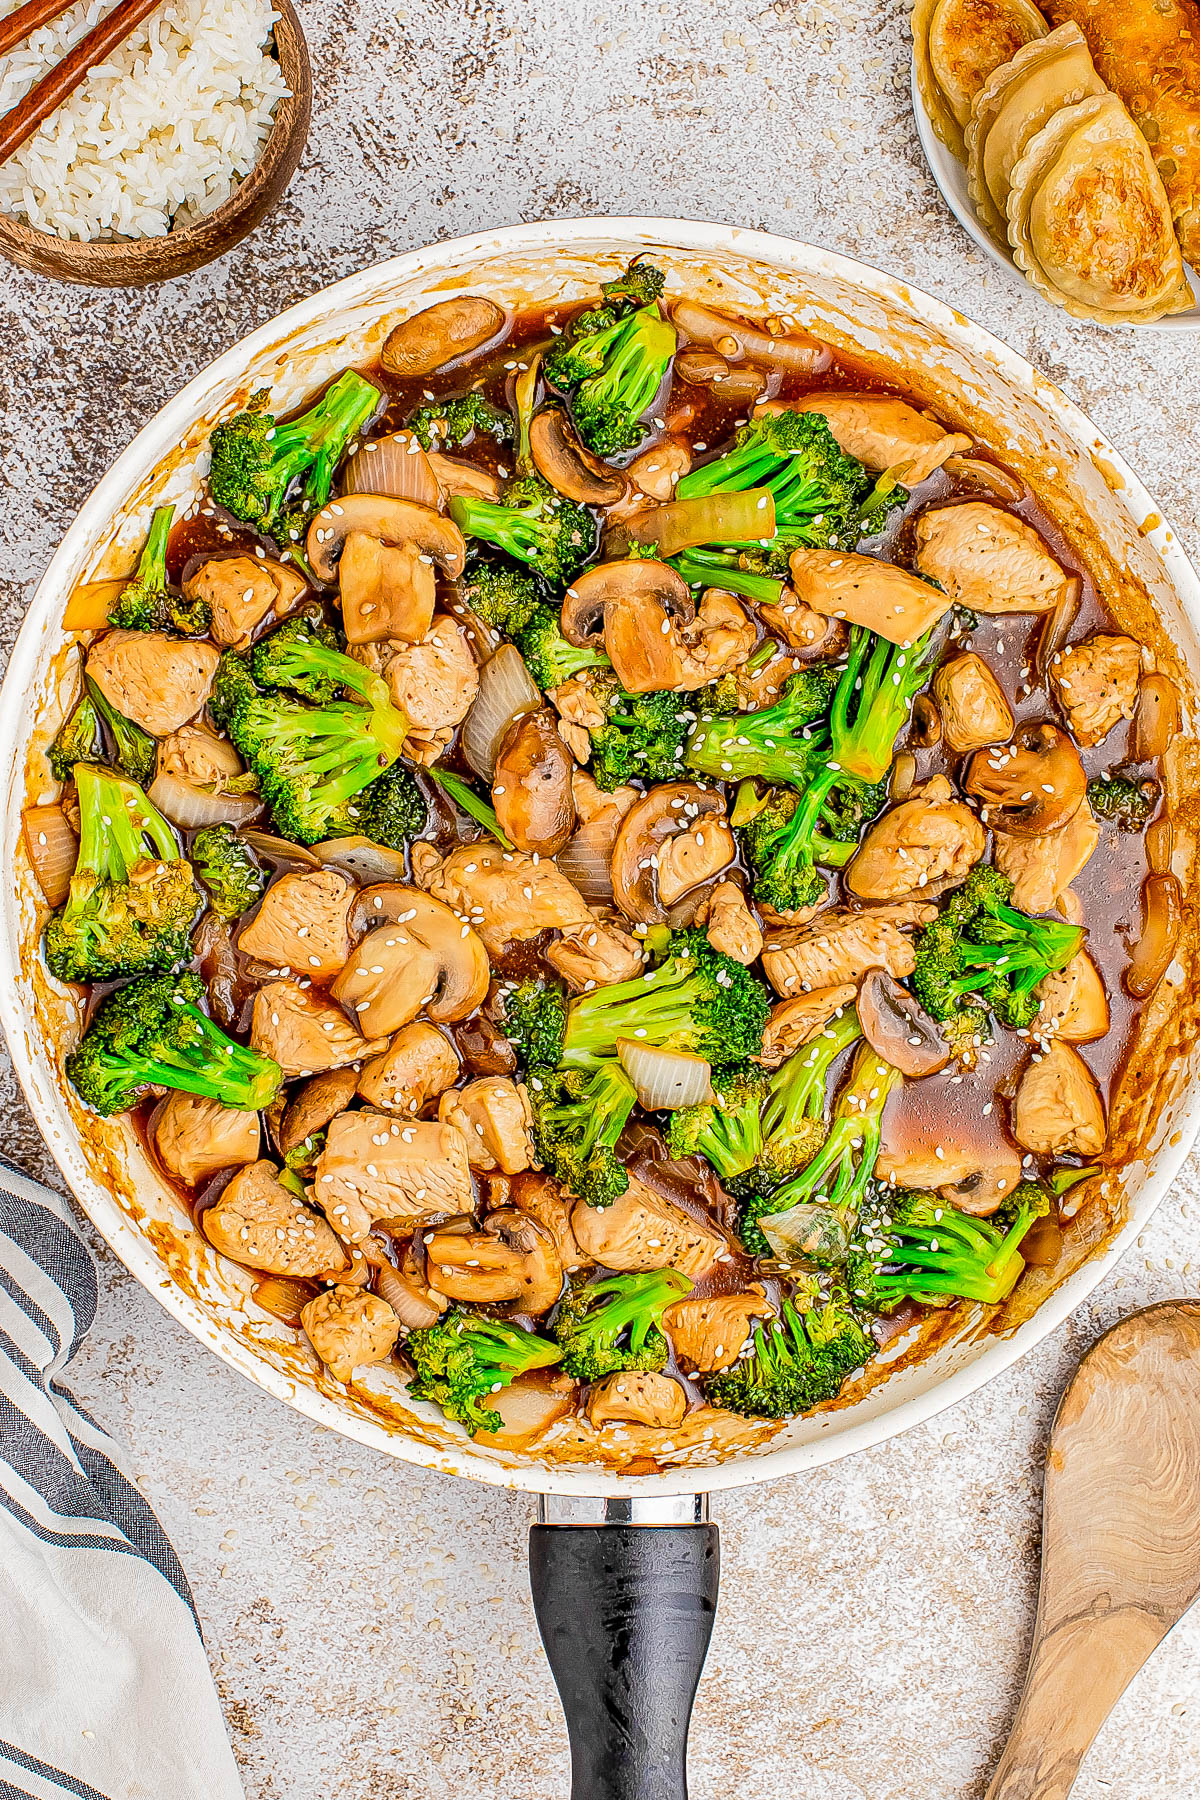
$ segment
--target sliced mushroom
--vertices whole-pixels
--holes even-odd
[[[451,519],[429,507],[389,496],[354,494],[328,503],[315,515],[309,527],[306,544],[307,557],[318,579],[329,585],[335,581],[339,556],[350,533],[360,533],[392,546],[411,545],[432,558],[451,579],[461,575],[465,564],[465,544],[461,533]]]
[[[1087,780],[1077,749],[1064,732],[1047,722],[1021,725],[1010,745],[977,751],[972,757],[964,781],[965,790],[982,803],[981,817],[992,829],[1018,837],[1037,837],[1063,829],[1078,812],[1085,799]]]
[[[481,1303],[515,1302],[519,1311],[534,1315],[544,1313],[557,1301],[563,1286],[563,1265],[552,1236],[527,1213],[513,1206],[490,1213],[481,1230],[461,1234],[437,1228],[427,1233],[425,1241],[430,1287],[453,1300]]]
[[[501,742],[493,779],[493,805],[502,831],[519,850],[553,857],[567,843],[575,826],[575,805],[572,786],[573,760],[558,731],[556,716],[548,707],[516,717]]]
[[[788,562],[796,598],[817,612],[867,628],[901,647],[913,644],[941,618],[951,605],[951,597],[904,569],[873,557],[831,550],[806,548],[795,551]]]
[[[333,1118],[348,1108],[355,1096],[358,1078],[356,1070],[350,1066],[326,1071],[309,1079],[296,1091],[286,1109],[276,1135],[279,1152],[285,1157],[309,1137],[325,1129]]]
[[[345,635],[350,645],[397,640],[413,643],[423,638],[430,628],[435,610],[437,578],[432,558],[415,544],[391,545],[366,532],[352,531],[347,535],[338,567],[339,591]]]
[[[530,427],[530,450],[537,471],[556,491],[579,504],[608,507],[618,504],[626,492],[626,479],[590,453],[580,442],[559,408],[549,408],[535,415]]]
[[[667,783],[654,787],[628,811],[613,842],[611,869],[614,900],[623,914],[634,922],[685,924],[693,920],[703,899],[702,884],[733,862],[737,850],[724,817],[724,801],[718,793],[689,783]],[[688,833],[698,864],[682,852],[682,860],[671,859],[666,872],[661,865],[668,844]],[[668,872],[669,901],[661,890],[663,873]]]
[[[499,477],[476,464],[438,452],[427,452],[427,458],[442,494],[447,497],[458,495],[470,498],[498,501],[502,491],[502,484]]]
[[[448,906],[417,889],[409,889],[408,905],[393,924],[377,927],[361,939],[330,991],[363,1028],[375,1035],[393,1033],[414,1019],[423,1008],[437,1024],[465,1017],[483,1003],[489,987],[490,967],[485,947],[472,927],[463,923]]]
[[[393,327],[386,337],[379,357],[385,373],[406,380],[430,375],[487,344],[499,335],[507,319],[504,310],[491,299],[474,295],[462,295],[433,304]]]
[[[857,1010],[864,1037],[879,1056],[907,1077],[920,1078],[937,1072],[950,1062],[951,1052],[934,1021],[919,1004],[911,993],[884,970],[875,968],[865,975],[858,994]]]
[[[696,606],[689,587],[677,571],[654,559],[635,559],[600,563],[576,578],[565,594],[561,617],[562,630],[569,642],[578,647],[601,647],[605,638],[605,625],[610,609],[644,598],[656,602],[663,617],[668,615],[682,624],[692,621]]]

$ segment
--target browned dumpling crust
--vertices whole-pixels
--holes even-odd
[[[995,68],[1008,61],[1025,43],[1046,33],[1046,22],[1031,0],[915,0],[911,20],[919,91],[938,136],[961,158],[964,151],[963,131],[970,116],[971,103]]]

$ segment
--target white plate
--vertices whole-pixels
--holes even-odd
[[[920,94],[914,62],[911,77],[911,93],[914,116],[921,145],[934,180],[951,211],[967,233],[992,261],[1002,268],[1029,293],[1039,293],[1017,267],[1010,253],[998,244],[976,214],[969,192],[967,169],[936,134]],[[1148,324],[1135,322],[1106,328],[1194,333],[1200,329],[1200,307],[1200,302],[1187,311],[1171,315]],[[1194,294],[1200,285],[1196,272],[1185,265]]]

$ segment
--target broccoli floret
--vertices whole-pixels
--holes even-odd
[[[572,1284],[560,1302],[552,1329],[561,1348],[563,1370],[579,1382],[594,1382],[618,1370],[661,1371],[667,1362],[669,1346],[661,1325],[664,1311],[690,1291],[693,1283],[684,1275],[670,1268],[615,1276],[597,1282]]]
[[[259,691],[250,673],[248,657],[227,649],[222,656],[215,673],[207,704],[212,719],[220,729],[228,731],[230,721],[241,706],[258,698]]]
[[[561,341],[545,360],[542,373],[553,386],[570,395],[574,424],[584,444],[599,456],[613,456],[637,447],[646,435],[644,415],[659,394],[675,352],[677,337],[674,327],[663,317],[655,301],[597,328]]]
[[[562,985],[548,983],[528,976],[505,992],[503,1003],[503,1023],[505,1032],[527,1070],[554,1068],[560,1060],[567,1018],[567,1002]]]
[[[294,689],[298,681],[324,678],[354,697],[318,706],[278,693],[260,693],[243,665],[234,673],[238,659],[223,658],[209,706],[255,774],[280,833],[304,845],[322,840],[331,830],[349,830],[343,808],[397,760],[409,729],[405,715],[393,705],[386,683],[358,662],[329,647],[313,634],[298,634],[272,652],[273,679]]]
[[[110,626],[130,630],[170,632],[194,636],[204,635],[211,628],[212,614],[210,603],[198,598],[190,600],[173,595],[169,592],[166,566],[167,546],[174,510],[173,504],[155,509],[146,542],[135,574],[125,585],[108,617]]]
[[[509,444],[513,441],[514,429],[512,417],[507,411],[496,407],[480,392],[473,390],[458,397],[421,406],[409,418],[406,429],[414,435],[426,450],[438,450],[465,445],[478,433],[493,436],[499,443]]]
[[[769,575],[786,575],[789,555],[801,545],[852,548],[860,536],[859,507],[872,485],[863,465],[840,449],[823,415],[815,412],[784,411],[758,416],[737,432],[733,449],[684,475],[675,490],[679,500],[757,489],[771,493],[775,508],[775,533],[760,559]]]
[[[839,1295],[800,1312],[790,1299],[782,1303],[779,1318],[755,1329],[749,1351],[729,1368],[707,1378],[704,1385],[708,1403],[748,1416],[778,1419],[795,1416],[837,1396],[849,1375],[868,1362],[876,1347]]]
[[[298,649],[317,642],[333,652],[338,650],[337,637],[318,606],[309,606],[291,615],[251,647],[246,662],[253,682],[263,689],[288,691],[322,706],[334,698],[340,684],[338,677],[322,667],[313,667]]]
[[[327,1132],[323,1129],[310,1134],[286,1152],[283,1157],[284,1173],[299,1177],[302,1183],[312,1181],[315,1177],[317,1163],[326,1142]]]
[[[593,778],[600,789],[610,792],[637,779],[649,784],[679,778],[684,739],[688,729],[690,696],[664,691],[629,695],[613,675],[605,674],[592,679],[588,691],[605,716],[603,724],[590,729]]]
[[[238,917],[261,899],[266,887],[267,878],[245,841],[229,823],[222,823],[200,829],[191,841],[190,855],[193,866],[208,891],[210,907],[219,917],[230,920]]]
[[[764,1141],[760,1113],[770,1085],[766,1074],[752,1064],[722,1072],[714,1071],[712,1079],[713,1101],[679,1109],[671,1113],[664,1137],[671,1157],[704,1156],[724,1182],[743,1174],[755,1166],[763,1154]]]
[[[628,1189],[628,1177],[614,1150],[636,1101],[636,1089],[615,1057],[594,1056],[577,1060],[574,1066],[556,1069],[537,1068],[528,1073],[527,1088],[539,1161],[566,1191],[593,1206],[608,1206]]]
[[[485,623],[509,637],[532,618],[542,603],[542,585],[528,570],[507,563],[501,566],[472,560],[459,584],[459,593],[465,604]]]
[[[738,832],[738,838],[753,873],[753,891],[756,899],[783,915],[815,905],[824,899],[828,883],[819,866],[843,868],[858,850],[857,834],[847,842],[828,831],[823,808],[810,806],[807,799],[786,788],[771,789],[766,803]]]
[[[213,499],[236,517],[286,541],[329,499],[335,470],[351,438],[362,431],[378,410],[383,397],[379,389],[351,370],[340,376],[313,407],[293,420],[280,424],[266,408],[268,390],[255,392],[246,409],[212,430],[209,486]]]
[[[46,753],[55,778],[64,783],[72,779],[73,769],[77,763],[95,762],[103,750],[97,709],[89,694],[85,691],[71,713],[67,716]]]
[[[591,1058],[615,1053],[618,1038],[636,1039],[650,1046],[692,1052],[717,1065],[747,1061],[760,1053],[769,1004],[764,986],[745,966],[714,950],[700,930],[673,932],[664,961],[655,969],[629,981],[606,986],[578,996],[569,1007],[563,1054],[564,1063],[587,1063]]]
[[[493,1432],[501,1429],[501,1416],[489,1402],[490,1396],[532,1369],[550,1366],[561,1359],[560,1347],[534,1333],[496,1319],[470,1314],[455,1306],[436,1325],[410,1332],[403,1346],[417,1373],[408,1390],[413,1398],[434,1401],[447,1417],[461,1421],[472,1436],[481,1431]]]
[[[733,783],[750,775],[805,788],[829,753],[828,732],[819,723],[829,708],[837,683],[836,675],[822,665],[793,674],[778,702],[768,708],[732,715],[700,714],[693,725],[684,750],[684,761],[697,772]]]
[[[659,301],[665,286],[665,273],[650,263],[635,257],[620,276],[600,285],[605,307],[619,313],[623,310],[647,306]]]
[[[413,775],[399,763],[395,763],[327,817],[325,828],[327,837],[361,836],[388,848],[402,851],[412,839],[423,831],[428,821],[427,803]]]
[[[133,780],[143,787],[151,785],[155,777],[157,746],[153,738],[114,707],[92,679],[85,676],[85,692],[111,737],[118,766]]]
[[[913,986],[922,1004],[934,1019],[954,1019],[966,997],[975,996],[1005,1024],[1016,1031],[1030,1028],[1040,1011],[1034,988],[1050,973],[1064,968],[1082,944],[1084,928],[1052,919],[1031,917],[1007,905],[1012,893],[1012,882],[990,865],[977,865],[962,886],[949,895],[939,916],[916,938]]]
[[[201,902],[188,862],[182,858],[174,831],[134,782],[103,767],[78,763],[74,771],[80,814],[79,852],[66,903],[47,923],[44,942],[49,971],[62,981],[105,981],[123,976],[175,969],[191,955],[190,936]]]
[[[283,1074],[277,1063],[230,1039],[198,1008],[205,989],[199,976],[189,971],[178,975],[142,976],[117,990],[101,1002],[76,1051],[66,1058],[66,1073],[83,1100],[105,1117],[133,1107],[149,1087],[160,1086],[219,1101],[230,1108],[254,1111],[270,1106],[278,1094]]]
[[[521,655],[532,678],[544,692],[549,692],[586,670],[611,669],[610,659],[603,651],[590,647],[578,647],[570,643],[561,630],[559,614],[552,606],[540,604],[524,622],[510,630],[510,635]]]
[[[1096,816],[1126,831],[1142,831],[1157,811],[1161,797],[1161,786],[1152,776],[1136,777],[1117,770],[1105,776],[1094,778],[1087,783],[1087,801]]]
[[[856,1053],[848,1082],[835,1103],[829,1130],[820,1149],[803,1168],[771,1193],[769,1209],[758,1210],[756,1222],[773,1254],[789,1260],[807,1259],[824,1265],[844,1262],[852,1230],[879,1155],[883,1112],[888,1097],[901,1078],[899,1072],[881,1059],[866,1043]]]
[[[550,583],[562,588],[593,555],[596,544],[596,524],[588,509],[564,498],[537,475],[524,475],[509,483],[500,502],[461,495],[452,496],[449,506],[450,515],[466,537],[488,542],[519,562],[527,564]]]
[[[1049,1211],[1049,1197],[1038,1183],[1022,1183],[994,1220],[969,1216],[928,1191],[880,1190],[862,1214],[847,1273],[853,1299],[872,1310],[889,1311],[906,1298],[936,1305],[957,1297],[994,1305],[1008,1296],[1025,1267],[1018,1248],[1034,1219]]]

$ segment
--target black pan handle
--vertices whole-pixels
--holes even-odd
[[[719,1540],[716,1526],[706,1522],[705,1496],[660,1502],[586,1500],[548,1496],[543,1503],[543,1522],[531,1530],[531,1582],[535,1613],[566,1717],[572,1760],[571,1800],[687,1800],[686,1751],[690,1714],[713,1627],[719,1579]],[[693,1522],[641,1523],[642,1518],[661,1516]],[[596,1522],[575,1522],[591,1514]]]

